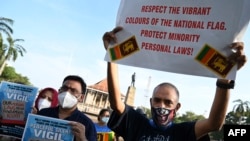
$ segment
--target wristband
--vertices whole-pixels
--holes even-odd
[[[232,80],[228,83],[224,83],[220,81],[218,81],[216,82],[216,86],[223,89],[234,89],[235,83],[235,82],[236,81]]]

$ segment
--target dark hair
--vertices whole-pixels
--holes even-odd
[[[154,94],[156,90],[160,87],[164,86],[168,86],[174,88],[176,92],[178,99],[179,97],[179,92],[176,86],[171,83],[166,82],[162,82],[164,83],[161,83],[154,88],[153,93]]]
[[[98,116],[98,121],[100,121],[100,116],[104,114],[106,112],[110,112],[110,110],[108,109],[101,109]]]
[[[80,83],[82,88],[82,94],[85,94],[86,92],[86,84],[84,80],[79,76],[75,75],[69,75],[65,77],[63,81],[63,85],[64,83],[64,82],[68,80],[72,80],[76,81]]]

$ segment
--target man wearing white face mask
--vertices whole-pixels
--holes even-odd
[[[82,78],[78,76],[74,75],[70,75],[66,77],[65,77],[63,81],[63,83],[60,89],[59,88],[59,93],[58,98],[59,106],[54,108],[49,108],[43,109],[36,114],[46,116],[72,121],[70,124],[72,127],[72,133],[73,133],[75,137],[75,141],[96,141],[97,139],[97,135],[96,130],[94,124],[91,119],[78,110],[77,105],[78,102],[82,102],[86,91],[86,84]]]

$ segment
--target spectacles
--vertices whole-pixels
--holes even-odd
[[[69,87],[65,85],[63,85],[59,90],[59,92],[64,92],[69,90],[71,94],[75,95],[80,94],[82,93],[77,90],[77,89]]]

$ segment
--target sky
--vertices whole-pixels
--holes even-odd
[[[9,62],[8,64],[14,67],[16,72],[28,77],[31,83],[38,88],[51,87],[58,89],[61,85],[62,81],[65,76],[70,74],[79,75],[86,81],[87,85],[92,85],[106,78],[106,61],[104,61],[105,54],[105,50],[103,46],[102,37],[105,32],[111,30],[115,27],[116,17],[120,2],[119,0],[93,0],[89,1],[85,0],[62,0],[58,1],[46,0],[1,0],[0,11],[0,17],[6,17],[14,20],[13,31],[14,29],[13,39],[24,39],[24,42],[19,42],[27,51],[22,58],[20,55],[15,62]],[[212,78],[188,75],[172,73],[123,65],[119,65],[119,76],[122,93],[126,94],[128,86],[131,84],[131,76],[136,72],[135,88],[136,86],[135,106],[143,106],[150,107],[149,100],[151,96],[153,88],[158,84],[162,82],[170,82],[177,86],[180,92],[180,99],[181,107],[177,114],[183,114],[190,111],[200,115],[208,116],[213,101],[216,85],[215,87],[216,78]],[[250,101],[250,96],[248,88],[250,85],[249,79],[250,65],[249,61],[242,69],[237,72],[235,88],[231,92],[231,96],[228,111],[231,111],[236,103],[232,101],[239,99],[245,101]],[[250,29],[247,27],[243,40],[245,47],[245,54],[250,57],[250,39]]]

